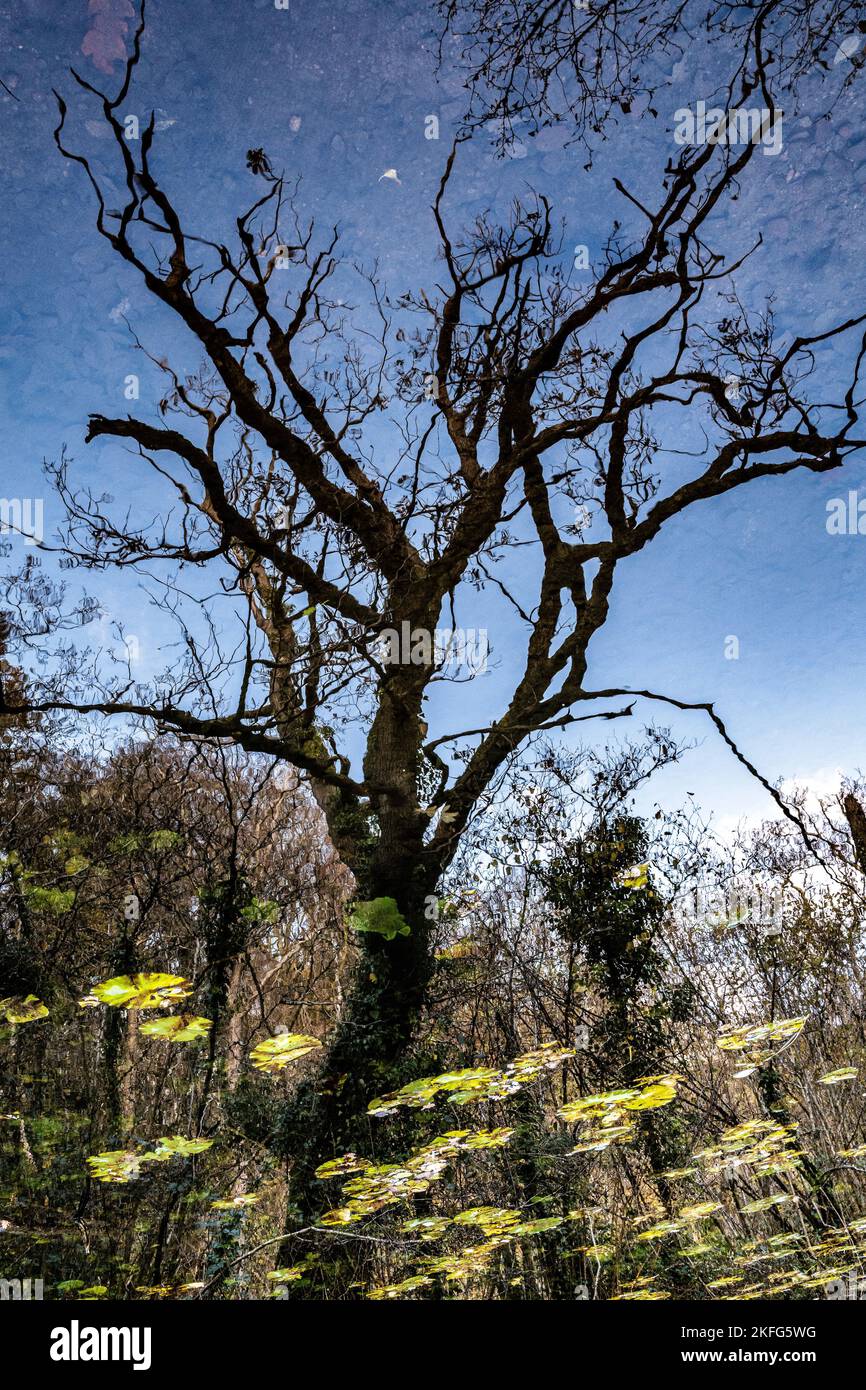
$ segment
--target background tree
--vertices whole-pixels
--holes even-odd
[[[690,984],[676,977],[658,944],[666,909],[665,898],[653,881],[648,857],[650,838],[639,818],[622,815],[590,826],[587,834],[554,858],[543,874],[545,897],[558,911],[557,928],[578,948],[582,975],[591,979],[603,1003],[603,1013],[592,1030],[591,1062],[594,1074],[588,1078],[594,1091],[633,1082],[665,1071],[671,1022],[683,1023],[689,1016],[692,991]],[[673,1195],[664,1171],[679,1166],[689,1152],[668,1116],[649,1114],[642,1119],[641,1134],[665,1208],[672,1215]]]
[[[469,71],[470,104],[467,121],[469,129],[484,128],[506,152],[518,134],[536,135],[543,128],[566,120],[575,139],[587,147],[591,165],[593,145],[625,117],[658,118],[656,105],[667,76],[662,64],[699,63],[696,52],[716,58],[717,89],[701,93],[712,104],[734,105],[737,81],[759,50],[775,93],[789,117],[802,80],[817,75],[832,75],[830,102],[853,81],[862,62],[862,39],[866,26],[857,0],[755,0],[747,5],[721,0],[708,5],[679,0],[665,6],[641,0],[624,7],[615,0],[557,0],[537,8],[513,0],[437,0],[446,38],[456,42]]]
[[[14,1259],[28,1262],[45,1246],[42,1277],[110,1285],[117,1291],[181,1276],[192,1261],[222,1261],[243,1249],[236,1220],[208,1209],[202,1243],[188,1200],[198,1180],[195,1162],[179,1157],[132,1189],[105,1186],[85,1160],[99,1153],[141,1152],[141,1140],[179,1134],[191,1141],[220,1139],[221,1157],[207,1179],[211,1200],[230,1202],[255,1187],[262,1221],[282,1230],[285,1200],[276,1155],[242,1136],[245,1077],[253,1044],[286,1031],[320,1033],[338,1011],[352,956],[341,912],[349,878],[322,835],[316,810],[273,760],[249,759],[234,749],[133,743],[116,748],[60,753],[60,727],[0,749],[0,999],[38,996],[48,1011],[45,1028],[0,1025],[4,1053],[0,1076],[0,1112],[16,1118],[3,1125],[3,1171],[16,1195],[8,1213]],[[159,1012],[99,1006],[91,991],[97,984],[141,971],[187,980],[187,997],[162,1013],[206,1024],[195,1037],[163,1035]]]

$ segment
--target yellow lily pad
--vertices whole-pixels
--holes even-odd
[[[140,1032],[145,1035],[158,1037],[173,1043],[178,1043],[197,1040],[206,1036],[213,1025],[210,1019],[193,1015],[184,1014],[147,1021],[141,1025]]]
[[[278,1072],[292,1062],[322,1046],[320,1039],[305,1035],[286,1033],[265,1040],[254,1047],[249,1055],[256,1069],[266,1072]]]
[[[137,973],[131,976],[126,975],[115,977],[93,987],[92,992],[79,1002],[85,1007],[94,1001],[113,1007],[122,1007],[128,1010],[165,1007],[175,1000],[187,997],[192,991],[192,986],[181,976],[162,973]]]
[[[26,996],[14,996],[0,999],[0,1017],[5,1016],[6,1021],[11,1024],[22,1024],[40,1019],[49,1015],[49,1008],[34,995],[30,994]]]

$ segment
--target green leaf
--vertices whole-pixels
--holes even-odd
[[[378,934],[388,940],[392,940],[398,935],[407,937],[410,933],[410,928],[400,913],[395,900],[391,897],[379,897],[369,901],[357,903],[350,915],[350,922],[356,931]]]
[[[529,1236],[557,1229],[562,1223],[563,1217],[546,1217],[524,1222],[512,1228],[512,1234],[523,1236]]]
[[[151,833],[149,837],[150,848],[161,853],[175,848],[183,842],[183,837],[180,833],[167,829],[160,829]]]
[[[185,1157],[205,1151],[213,1145],[214,1140],[204,1139],[187,1139],[181,1136],[170,1136],[157,1139],[153,1150],[141,1155],[140,1162],[161,1161],[167,1161],[176,1156]]]
[[[245,1193],[226,1199],[219,1199],[211,1202],[211,1209],[220,1211],[235,1210],[241,1210],[258,1204],[261,1199],[259,1193]]]
[[[59,889],[25,885],[23,890],[29,907],[33,910],[55,916],[63,915],[71,909],[75,900],[75,889],[63,890]]]
[[[102,1153],[88,1157],[86,1161],[91,1168],[93,1176],[100,1182],[111,1183],[125,1183],[140,1175],[140,1159],[133,1151],[116,1150]]]
[[[369,1160],[359,1157],[353,1153],[348,1153],[339,1157],[321,1164],[315,1171],[315,1176],[319,1179],[326,1179],[344,1174],[364,1171],[371,1166]]]

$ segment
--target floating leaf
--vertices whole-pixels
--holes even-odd
[[[520,1223],[517,1227],[511,1228],[511,1233],[518,1236],[530,1236],[556,1229],[563,1224],[563,1217],[546,1217]]]
[[[335,1227],[350,1224],[360,1219],[362,1213],[347,1207],[327,1211],[320,1217],[317,1224],[328,1227]]]
[[[321,1166],[319,1177],[330,1177],[342,1172],[358,1172],[359,1176],[353,1177],[342,1186],[344,1205],[326,1214],[321,1221],[326,1225],[346,1224],[425,1192],[443,1176],[452,1160],[465,1152],[500,1146],[510,1138],[512,1131],[458,1130],[442,1135],[412,1152],[403,1163],[374,1165],[351,1153]],[[520,1219],[520,1212],[504,1213],[500,1208],[474,1208],[460,1217],[458,1224],[478,1224],[488,1218],[501,1230],[503,1220],[515,1225]]]
[[[356,931],[381,935],[385,940],[392,940],[397,936],[408,936],[411,929],[400,913],[395,899],[391,897],[378,897],[369,901],[357,903],[349,916],[350,923]]]
[[[180,1136],[158,1138],[155,1142],[155,1148],[141,1156],[140,1162],[157,1161],[167,1161],[174,1157],[186,1157],[205,1151],[213,1145],[213,1139],[187,1139]]]
[[[657,1301],[666,1300],[671,1298],[671,1294],[667,1292],[655,1290],[642,1289],[617,1295],[610,1301]]]
[[[405,1233],[415,1234],[422,1240],[433,1240],[441,1238],[450,1228],[453,1222],[447,1217],[423,1217],[421,1218],[412,1218],[403,1223],[400,1229]]]
[[[481,1130],[468,1134],[460,1143],[461,1149],[470,1150],[482,1150],[503,1147],[509,1143],[515,1132],[514,1128],[499,1128],[490,1130]]]
[[[201,1281],[193,1281],[178,1285],[146,1286],[137,1286],[135,1291],[147,1297],[163,1298],[186,1293],[196,1292],[205,1288],[205,1283]]]
[[[717,1046],[726,1051],[738,1051],[752,1049],[763,1044],[787,1041],[798,1034],[808,1020],[808,1015],[794,1018],[780,1020],[765,1024],[747,1025],[722,1033],[717,1039]],[[771,1053],[767,1053],[763,1060],[767,1060]]]
[[[487,1269],[495,1252],[510,1242],[510,1236],[500,1235],[488,1239],[476,1246],[468,1247],[456,1255],[447,1255],[424,1261],[424,1269],[431,1274],[441,1274],[449,1281],[462,1281],[473,1278]]]
[[[710,1201],[680,1208],[679,1215],[681,1219],[689,1222],[703,1219],[723,1209],[722,1203]]]
[[[348,1153],[340,1157],[330,1160],[320,1165],[315,1171],[315,1176],[320,1179],[325,1179],[345,1174],[364,1170],[370,1167],[370,1161],[359,1157],[353,1153]]]
[[[863,40],[861,34],[853,33],[843,38],[838,47],[834,59],[834,67],[844,61],[851,59],[858,50]]]
[[[733,1127],[723,1133],[718,1145],[697,1152],[694,1157],[707,1163],[708,1176],[717,1176],[750,1165],[754,1176],[770,1176],[777,1172],[788,1171],[799,1166],[799,1153],[788,1148],[797,1125],[781,1125],[772,1121],[750,1120]]]
[[[579,1123],[585,1128],[579,1143],[568,1152],[573,1155],[589,1152],[602,1152],[613,1144],[628,1144],[634,1139],[635,1123],[630,1112],[655,1109],[667,1105],[676,1098],[678,1081],[682,1079],[676,1072],[640,1078],[635,1086],[588,1096],[562,1106],[556,1113],[561,1118]]]
[[[642,863],[624,871],[619,876],[618,881],[621,886],[630,889],[642,888],[647,885],[650,863]]]
[[[76,895],[74,889],[65,890],[54,888],[25,885],[24,890],[28,906],[33,911],[44,912],[54,916],[60,916],[71,910],[74,904]]]
[[[396,1091],[377,1098],[368,1104],[368,1114],[385,1116],[402,1107],[429,1108],[440,1093],[446,1093],[453,1104],[461,1105],[483,1100],[499,1099],[514,1094],[539,1077],[544,1071],[560,1065],[565,1060],[576,1055],[575,1049],[561,1047],[558,1043],[550,1042],[515,1059],[502,1070],[486,1067],[461,1069],[436,1076],[420,1078]]]
[[[432,1284],[432,1279],[427,1275],[414,1275],[397,1284],[377,1287],[368,1292],[367,1297],[373,1300],[384,1300],[397,1299],[414,1290]]]
[[[638,1111],[659,1108],[668,1104],[676,1098],[677,1092],[676,1086],[673,1082],[667,1081],[647,1086],[639,1095],[632,1100],[624,1102],[624,1109]]]
[[[472,937],[464,937],[434,953],[436,961],[449,960],[461,960],[474,957],[478,952],[478,944]]]
[[[298,1281],[303,1278],[306,1271],[306,1266],[304,1262],[297,1265],[271,1271],[266,1274],[267,1279],[282,1284],[286,1284]]]
[[[610,1261],[614,1257],[615,1251],[611,1246],[603,1245],[593,1245],[591,1246],[583,1247],[581,1251],[587,1258],[598,1263],[605,1263]]]
[[[459,1213],[452,1218],[455,1224],[477,1225],[487,1232],[491,1233],[495,1232],[500,1233],[506,1230],[516,1228],[520,1223],[520,1210],[491,1207],[478,1207],[468,1209]]]
[[[743,1206],[741,1210],[747,1214],[755,1214],[786,1203],[796,1200],[792,1194],[777,1194],[760,1199],[755,1200]]]
[[[115,977],[93,987],[92,992],[79,1002],[84,1006],[90,1005],[93,1000],[114,1007],[122,1007],[128,1010],[163,1007],[192,993],[192,986],[181,976],[159,973],[140,973],[130,976],[126,975]]]
[[[125,1183],[140,1175],[140,1159],[134,1152],[121,1150],[111,1151],[88,1157],[86,1161],[91,1168],[93,1176],[100,1182],[115,1183]]]
[[[49,1015],[49,1008],[34,995],[30,994],[26,996],[14,996],[0,999],[0,1017],[4,1017],[9,1024],[22,1024],[40,1019]]]
[[[677,1233],[683,1229],[686,1223],[684,1221],[666,1220],[656,1224],[637,1236],[638,1242],[649,1242],[657,1239],[661,1239],[671,1234]]]
[[[186,1156],[201,1152],[211,1147],[213,1140],[203,1139],[188,1140],[178,1136],[168,1138],[161,1138],[155,1141],[155,1149],[141,1154],[128,1150],[109,1151],[86,1159],[98,1181],[124,1183],[140,1176],[140,1166],[147,1162],[168,1160],[176,1156]]]
[[[142,1024],[140,1030],[142,1034],[158,1037],[170,1042],[177,1043],[197,1040],[206,1036],[213,1025],[211,1019],[185,1014],[152,1020]]]
[[[305,1035],[285,1033],[259,1043],[252,1049],[250,1056],[256,1069],[266,1072],[278,1072],[292,1062],[322,1046],[320,1039]]]

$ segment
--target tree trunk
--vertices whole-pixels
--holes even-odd
[[[425,1003],[433,965],[429,944],[429,924],[424,914],[425,899],[435,886],[419,853],[414,865],[402,862],[392,878],[378,875],[373,896],[393,896],[411,934],[389,940],[371,934],[367,937],[347,994],[346,1006],[329,1044],[321,1073],[314,1080],[302,1084],[281,1113],[277,1150],[291,1161],[290,1221],[305,1227],[333,1203],[333,1190],[315,1179],[315,1169],[325,1160],[350,1151],[365,1152],[370,1146],[367,1107],[373,1098],[408,1081],[404,1062]],[[295,1247],[288,1241],[280,1251],[280,1264],[291,1263]]]
[[[319,1077],[302,1085],[282,1110],[275,1140],[276,1151],[291,1161],[289,1225],[307,1225],[332,1203],[330,1190],[314,1178],[319,1163],[344,1152],[369,1148],[368,1103],[410,1078],[399,1073],[425,1003],[433,967],[425,909],[443,870],[444,858],[425,849],[424,836],[431,823],[418,803],[424,726],[420,711],[430,670],[420,664],[390,666],[380,685],[378,706],[368,737],[363,769],[365,785],[371,789],[369,803],[363,805],[347,791],[312,781],[312,790],[325,815],[332,843],[355,878],[359,902],[392,897],[410,933],[390,940],[372,933],[363,933],[360,959],[347,992],[346,1005],[329,1042]],[[275,650],[276,665],[271,690],[283,737],[300,738],[297,698],[281,662],[289,632]],[[293,1243],[287,1240],[280,1251],[280,1264],[292,1263]],[[427,630],[435,627],[436,611],[415,615]]]

